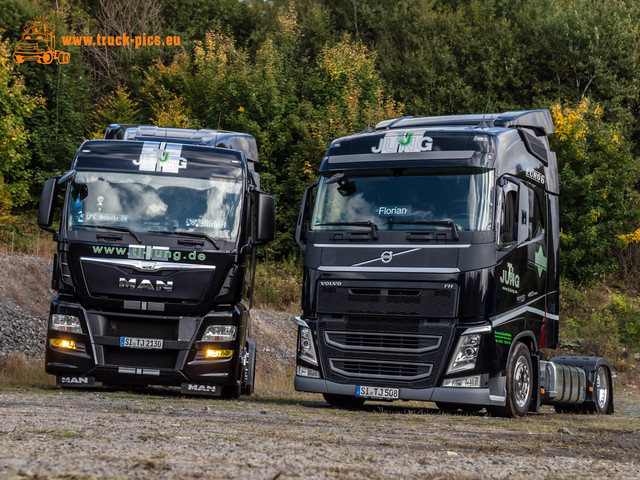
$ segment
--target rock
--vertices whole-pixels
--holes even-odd
[[[558,428],[557,432],[562,434],[571,435],[572,435],[572,433],[568,428],[564,427],[563,427],[559,429]]]

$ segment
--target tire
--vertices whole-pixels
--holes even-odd
[[[507,417],[511,418],[518,417],[524,417],[528,411],[531,404],[533,393],[533,375],[531,357],[529,350],[523,343],[517,343],[513,348],[508,361],[507,367],[506,390],[506,405],[503,407],[497,407],[493,406],[486,409],[494,416]]]
[[[344,395],[332,394],[324,393],[323,396],[325,400],[329,405],[340,408],[359,408],[364,404],[365,400],[360,398]]]
[[[581,408],[585,413],[606,414],[612,412],[610,406],[612,395],[611,396],[612,391],[609,372],[606,366],[600,365],[596,371],[594,379],[594,390],[593,394],[594,398],[593,402],[584,403]]]

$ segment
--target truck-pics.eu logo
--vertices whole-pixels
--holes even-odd
[[[48,22],[44,17],[35,17],[33,21],[27,21],[24,27],[21,39],[16,45],[13,56],[15,61],[20,64],[26,61],[36,61],[41,64],[50,64],[55,60],[60,64],[68,64],[70,60],[70,54],[67,52],[56,50],[55,33],[55,26],[52,22]]]

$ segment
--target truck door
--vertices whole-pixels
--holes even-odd
[[[537,308],[544,312],[544,298],[546,286],[546,251],[541,200],[544,196],[522,181],[503,179],[501,187],[498,193],[497,210],[498,240],[498,261],[496,275],[498,312],[503,312],[525,305],[536,306],[539,298],[540,304]]]

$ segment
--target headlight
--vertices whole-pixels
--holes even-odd
[[[462,335],[459,340],[452,360],[449,366],[447,373],[451,373],[470,369],[474,368],[478,354],[481,335],[477,334],[472,334],[468,335]]]
[[[299,327],[299,338],[298,357],[303,360],[317,366],[318,363],[313,340],[312,335],[311,329],[307,327]]]
[[[58,314],[52,314],[50,321],[50,328],[54,330],[76,333],[82,333],[82,329],[80,321],[78,317],[70,315]]]
[[[237,327],[232,325],[209,325],[202,336],[201,341],[210,342],[228,342],[236,340],[237,331]]]

